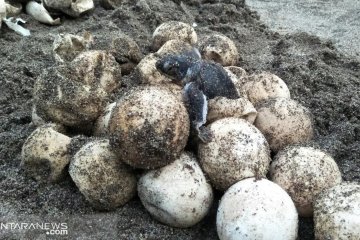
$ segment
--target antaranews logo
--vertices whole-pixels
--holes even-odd
[[[68,233],[68,227],[67,223],[55,222],[1,222],[0,225],[0,230],[5,231],[13,231],[40,230],[44,230],[47,235],[67,235]]]

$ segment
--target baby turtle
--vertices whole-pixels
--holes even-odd
[[[186,52],[179,55],[168,55],[157,61],[156,66],[157,69],[171,78],[175,83],[184,87],[183,91],[185,104],[188,110],[191,123],[191,128],[196,131],[198,136],[203,142],[207,142],[211,141],[211,133],[203,126],[206,122],[207,112],[207,100],[220,96],[231,99],[235,99],[240,97],[236,89],[234,84],[222,66],[214,62],[202,60],[199,51],[195,48],[190,52]]]

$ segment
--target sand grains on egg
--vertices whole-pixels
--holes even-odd
[[[136,168],[151,169],[162,167],[170,163],[180,156],[188,140],[190,126],[188,113],[182,101],[167,88],[163,86],[142,86],[131,90],[124,95],[117,103],[110,118],[109,127],[109,132],[111,135],[111,144],[124,162]]]
[[[245,178],[254,177],[265,177],[269,167],[270,159],[270,150],[265,138],[260,131],[247,121],[243,119],[235,118],[222,118],[207,126],[213,135],[212,141],[208,143],[200,143],[198,153],[201,166],[208,176],[215,188],[224,191],[236,182]]]

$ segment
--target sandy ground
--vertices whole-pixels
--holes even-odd
[[[272,29],[281,33],[295,33],[300,31],[315,35],[325,39],[331,40],[338,49],[348,55],[360,59],[360,1],[356,0],[339,0],[335,1],[321,0],[304,1],[288,0],[246,0],[246,4],[252,9],[258,12],[262,21],[263,21]]]
[[[159,0],[143,1],[125,1],[121,9],[107,11],[97,5],[94,12],[77,19],[62,18],[62,26],[52,27],[38,23],[25,14],[20,16],[29,21],[27,26],[32,32],[31,38],[24,38],[4,27],[0,31],[0,200],[0,212],[1,222],[17,221],[34,222],[48,222],[52,221],[68,223],[68,235],[64,239],[217,239],[215,224],[216,207],[222,193],[217,192],[214,205],[209,215],[200,223],[190,229],[178,229],[165,226],[152,219],[136,198],[123,207],[111,212],[97,212],[90,207],[68,176],[65,181],[58,184],[41,184],[27,177],[19,166],[21,148],[25,139],[35,129],[31,124],[32,88],[36,79],[44,69],[55,64],[51,53],[53,38],[60,33],[81,34],[85,31],[89,31],[94,35],[95,41],[94,49],[108,49],[110,39],[121,32],[133,38],[139,45],[144,54],[150,53],[151,34],[160,23],[170,20],[177,20],[191,23],[196,22],[198,26],[196,30],[200,38],[211,32],[221,32],[234,40],[240,54],[238,64],[250,73],[268,71],[278,75],[287,83],[293,97],[311,110],[314,116],[316,133],[313,143],[333,155],[340,167],[344,180],[360,181],[360,95],[360,64],[358,60],[346,57],[331,43],[305,33],[283,35],[270,30],[260,19],[258,15],[246,7],[243,1],[228,0],[222,1],[180,1]],[[46,239],[45,231],[0,231],[0,239]],[[313,224],[311,219],[300,219],[299,239],[313,239]]]

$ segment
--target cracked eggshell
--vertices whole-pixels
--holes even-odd
[[[139,46],[137,44],[133,39],[128,36],[124,34],[120,34],[122,35],[118,36],[112,40],[110,47],[110,51],[115,58],[118,63],[120,64],[122,73],[125,75],[130,73],[136,66],[136,64],[140,62],[143,57],[143,55],[140,50]]]
[[[34,88],[34,101],[37,112],[41,118],[47,121],[54,121],[69,126],[77,127],[91,123],[96,120],[103,110],[107,100],[112,92],[118,87],[121,77],[120,67],[112,56],[104,51],[89,51],[81,54],[70,63],[59,66],[46,69],[39,77],[36,81]]]
[[[203,59],[207,60],[211,60],[220,64],[224,66],[236,65],[238,58],[238,52],[234,42],[229,38],[221,34],[215,33],[217,34],[212,34],[205,36],[200,43],[199,49]]]
[[[189,153],[183,153],[180,157],[170,164],[162,168],[150,171],[143,175],[138,182],[138,194],[142,203],[154,218],[163,223],[170,226],[183,228],[190,227],[201,221],[208,212],[212,204],[213,196],[212,190],[194,156]]]
[[[258,114],[254,124],[265,136],[272,150],[276,152],[288,145],[293,144],[306,142],[312,139],[314,134],[312,116],[309,110],[296,101],[288,98],[274,98],[263,102],[255,106],[258,112]]]
[[[91,10],[94,8],[94,4],[93,0],[44,0],[44,3],[47,8],[53,9],[61,11],[70,16],[74,17],[78,17],[82,14]]]
[[[224,97],[217,97],[208,101],[208,105],[207,124],[211,123],[222,118],[231,117],[246,119],[249,123],[253,124],[257,115],[257,111],[250,101],[245,98],[231,99]]]
[[[281,187],[290,195],[296,206],[300,216],[305,217],[309,217],[313,215],[313,203],[316,195],[325,190],[341,183],[342,180],[340,171],[336,163],[332,157],[320,150],[310,147],[292,146],[278,152],[271,164],[270,171],[270,179]]]
[[[176,39],[185,42],[190,43],[188,44],[193,45],[197,43],[197,35],[193,27],[188,24],[182,22],[174,21],[170,21],[163,23],[155,29],[155,30],[152,37],[152,50],[157,51],[163,44],[172,39]]]
[[[68,8],[70,8],[73,1],[74,0],[43,0],[43,2],[47,8],[53,9],[60,10]]]
[[[106,9],[110,10],[111,9],[115,9],[121,6],[124,2],[124,0],[101,0],[100,2],[101,6],[105,8]]]
[[[46,121],[38,115],[38,114],[36,110],[36,106],[34,105],[32,109],[32,113],[31,115],[32,119],[32,123],[36,126],[38,127],[44,124],[46,124]]]
[[[121,78],[121,71],[119,65],[114,58],[109,52],[100,50],[94,50],[90,51],[86,51],[77,56],[71,63],[73,67],[73,74],[80,77],[80,80],[89,85],[99,84],[99,87],[103,89],[107,92],[111,92],[115,90],[120,84]]]
[[[321,239],[358,240],[360,236],[360,184],[353,182],[344,182],[341,184],[333,187],[324,191],[320,194],[317,197],[314,204],[314,215],[315,235],[315,239]]]
[[[286,98],[290,99],[290,92],[287,86],[283,80],[277,76],[273,74],[265,72],[265,73],[258,74],[252,75],[246,78],[246,82],[242,85],[243,90],[250,101],[255,105],[262,101],[267,100],[271,98]]]
[[[298,226],[298,216],[293,202],[286,192],[277,185],[265,179],[257,180],[254,178],[249,178],[238,182],[230,187],[223,196],[219,205],[216,222],[218,235],[221,240],[254,239],[266,239],[289,240],[294,240],[297,238]]]
[[[109,131],[111,135],[112,145],[116,150],[123,161],[136,168],[151,169],[162,167],[172,162],[179,157],[187,142],[189,134],[189,119],[187,111],[182,101],[169,90],[165,87],[157,86],[142,86],[129,91],[117,102],[110,119],[109,127]]]
[[[244,119],[234,118],[224,118],[211,123],[208,127],[213,136],[211,142],[207,143],[200,143],[198,153],[201,166],[210,179],[215,188],[221,190],[227,190],[232,184],[245,178],[254,177],[265,177],[269,167],[270,161],[270,152],[268,144],[263,136],[258,129]]]
[[[6,18],[6,7],[5,2],[4,0],[0,0],[0,27],[1,29],[2,21],[2,20]]]
[[[13,17],[20,14],[22,10],[22,6],[21,3],[18,3],[14,2],[16,3],[10,2],[12,3],[5,2],[6,8],[6,16],[9,17]],[[0,19],[2,19],[1,16]],[[1,6],[1,2],[0,4]]]
[[[111,115],[113,110],[116,105],[116,102],[115,102],[106,106],[105,110],[104,111],[96,121],[94,127],[94,133],[93,131],[94,136],[104,136],[108,135],[109,131],[109,123]]]
[[[63,8],[58,10],[60,10],[66,14],[73,17],[78,17],[82,14],[92,10],[93,8],[94,10],[94,4],[93,0],[72,0],[72,2],[70,8]]]
[[[70,163],[69,172],[72,179],[81,192],[90,203],[94,207],[98,209],[110,210],[123,205],[133,198],[136,193],[136,179],[135,174],[131,171],[130,167],[121,162],[114,152],[112,151],[108,140],[96,140],[87,143],[74,155]]]
[[[29,175],[39,181],[47,181],[56,182],[62,179],[64,175],[64,170],[70,161],[70,155],[68,151],[68,147],[70,143],[71,138],[63,134],[64,130],[60,125],[54,124],[46,124],[36,129],[26,140],[22,148],[21,155],[21,166]]]
[[[93,38],[91,34],[92,33],[86,32],[81,36],[70,34],[59,34],[55,39],[53,45],[53,53],[55,60],[59,63],[70,62],[76,58],[79,54],[89,49],[93,41]]]
[[[35,1],[29,1],[26,5],[26,13],[33,17],[36,20],[42,23],[52,25],[58,25],[62,22],[60,22],[60,18],[54,19],[52,17],[45,7],[41,4]]]

